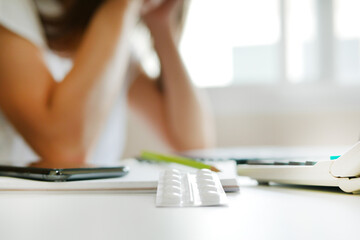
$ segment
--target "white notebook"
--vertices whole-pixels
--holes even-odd
[[[111,190],[127,192],[156,192],[157,185],[160,172],[165,169],[174,168],[191,172],[195,172],[199,169],[196,169],[177,164],[140,162],[135,159],[127,159],[120,161],[120,164],[130,167],[130,171],[128,175],[120,178],[115,178],[95,180],[76,181],[68,182],[47,182],[7,177],[0,177],[0,191],[113,191]],[[225,191],[230,192],[239,191],[239,187],[236,176],[236,164],[232,161],[226,161],[222,162],[217,162],[213,165],[220,169],[219,177]]]

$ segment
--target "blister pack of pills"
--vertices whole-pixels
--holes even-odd
[[[206,206],[227,205],[227,198],[218,176],[213,172],[207,169],[198,170],[196,173],[182,172],[176,169],[169,169],[171,170],[166,170],[160,173],[158,184],[156,200],[156,206],[161,207],[185,207]]]

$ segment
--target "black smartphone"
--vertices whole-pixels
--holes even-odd
[[[104,178],[112,178],[125,176],[129,172],[129,168],[125,166],[111,167],[84,168],[70,168],[66,169],[48,168],[26,167],[21,167],[0,165],[0,176],[3,176],[37,180],[55,182],[73,181],[80,180],[101,179]]]

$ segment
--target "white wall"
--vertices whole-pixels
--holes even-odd
[[[268,87],[244,87],[218,88],[208,89],[208,95],[213,108],[216,122],[218,147],[250,146],[263,145],[288,146],[314,146],[351,145],[359,139],[360,133],[360,93],[359,87],[328,87],[312,85],[308,87],[297,86],[280,88]],[[167,152],[168,148],[145,123],[130,111],[127,146],[125,156],[133,156],[139,153],[141,149],[149,149]]]
[[[360,129],[360,113],[347,112],[340,114],[329,113],[295,114],[252,114],[237,116],[221,116],[217,117],[218,145],[222,147],[252,145],[284,145],[288,146],[305,145],[317,145],[321,146],[334,145],[351,145],[359,139]]]

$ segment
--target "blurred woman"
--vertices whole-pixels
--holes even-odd
[[[183,150],[208,147],[212,145],[213,135],[210,117],[204,107],[203,102],[190,80],[177,50],[178,28],[182,14],[183,0],[56,0],[15,0],[11,1],[0,0],[0,111],[0,163],[10,163],[20,165],[30,164],[41,167],[80,167],[89,163],[102,165],[113,163],[120,159],[124,144],[126,98],[130,106],[141,112],[162,137],[176,150]],[[161,74],[155,81],[146,75],[132,51],[131,35],[140,20],[145,23],[151,34],[155,50],[160,60]]]

